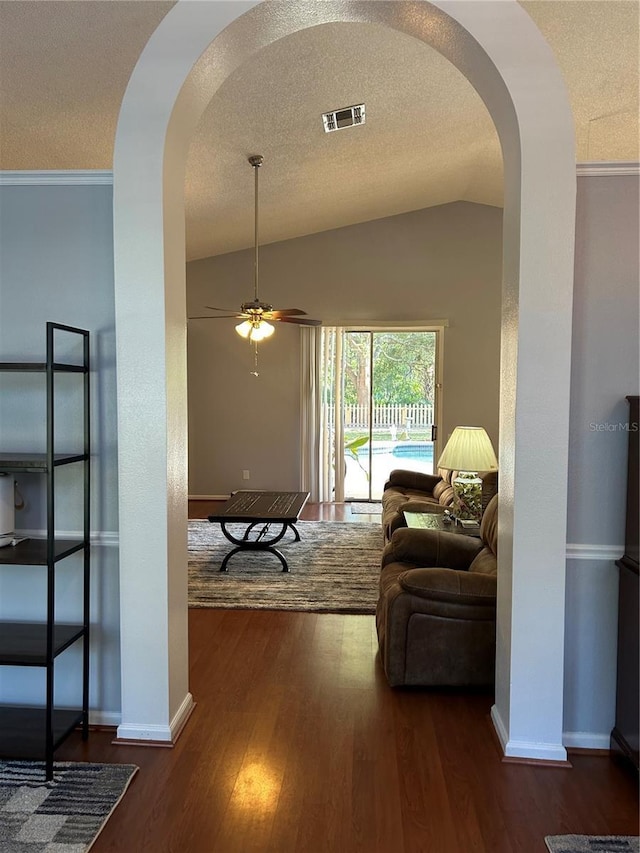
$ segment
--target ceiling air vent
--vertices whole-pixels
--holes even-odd
[[[365,123],[365,104],[360,104],[336,110],[323,114],[323,119],[324,129],[327,133],[348,127]]]

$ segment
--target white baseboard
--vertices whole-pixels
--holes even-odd
[[[496,706],[494,704],[491,709],[491,718],[502,748],[505,758],[514,758],[531,760],[559,762],[567,763],[567,754],[564,745],[551,743],[539,742],[517,741],[509,739],[506,729]]]
[[[117,741],[124,743],[131,741],[134,742],[140,742],[147,741],[151,743],[171,745],[173,741],[170,727],[150,724],[138,723],[120,724],[117,729]]]
[[[604,734],[585,732],[563,732],[563,743],[565,747],[592,750],[608,750],[610,747],[610,734]]]
[[[503,753],[508,740],[507,732],[495,703],[491,708],[490,714],[492,722],[500,743]]]
[[[118,727],[121,721],[121,713],[109,712],[97,710],[89,710],[89,723],[91,726],[104,727]]]
[[[192,695],[189,691],[185,697],[178,710],[171,721],[170,726],[173,743],[177,740],[188,719],[195,707],[195,703]]]

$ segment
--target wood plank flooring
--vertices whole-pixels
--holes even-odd
[[[174,749],[112,745],[113,732],[93,732],[85,745],[75,733],[57,753],[57,759],[135,763],[141,768],[91,851],[100,853],[394,853],[546,853],[546,834],[638,834],[638,781],[607,756],[571,755],[572,769],[506,764],[501,759],[489,719],[491,694],[437,690],[391,690],[378,663],[374,617],[273,611],[190,610],[189,612],[191,687],[197,706]]]

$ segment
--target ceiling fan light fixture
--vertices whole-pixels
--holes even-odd
[[[253,327],[249,334],[249,341],[258,342],[270,337],[274,332],[274,326],[265,321],[258,321],[253,324]]]
[[[235,328],[236,332],[242,337],[252,342],[259,342],[272,336],[275,330],[274,326],[266,321],[257,317],[246,320],[239,324]]]
[[[235,329],[238,334],[245,339],[248,338],[253,328],[252,323],[248,320],[246,320],[241,323],[235,326]]]

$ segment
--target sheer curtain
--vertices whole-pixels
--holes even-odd
[[[342,330],[335,327],[301,327],[301,489],[310,492],[310,501],[315,502],[343,500],[342,476],[335,477],[335,459],[344,467],[343,453],[336,453],[336,447],[343,447],[342,419],[340,415],[342,382],[340,372],[342,357]]]

